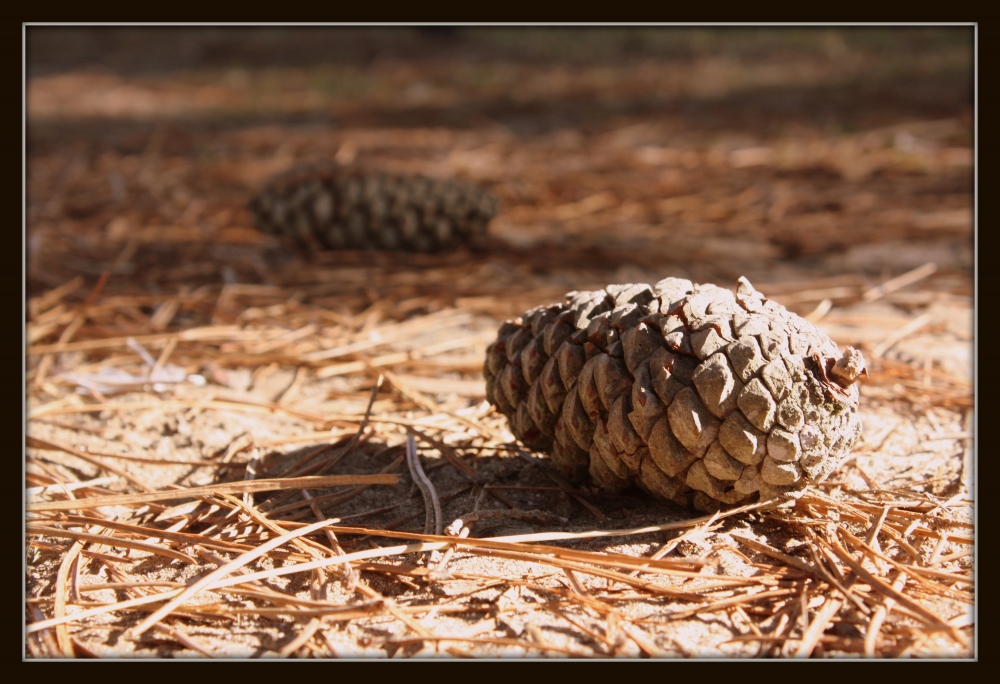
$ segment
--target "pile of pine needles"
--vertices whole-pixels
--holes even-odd
[[[575,657],[721,655],[970,655],[973,599],[971,502],[965,485],[948,497],[870,481],[862,488],[837,480],[809,490],[793,507],[767,511],[766,502],[703,516],[613,530],[591,490],[574,488],[549,472],[557,486],[503,487],[478,469],[476,457],[489,453],[532,462],[483,402],[479,367],[498,314],[483,297],[449,305],[430,296],[378,300],[354,316],[299,288],[257,285],[205,287],[173,297],[101,296],[104,277],[88,292],[77,279],[30,301],[27,532],[29,575],[40,581],[50,567],[49,590],[28,592],[27,649],[35,657],[101,656],[86,635],[110,629],[140,652],[157,644],[217,657],[234,654],[221,641],[192,634],[210,626],[223,631],[252,618],[285,622],[284,636],[262,651],[283,656],[385,655],[430,656],[562,655]],[[244,434],[203,459],[92,450],[35,435],[34,425],[99,434],[102,429],[65,421],[93,413],[135,429],[137,416],[150,411],[180,414],[187,423],[204,412],[241,413],[254,420],[281,417],[313,428],[272,440]],[[469,534],[479,521],[501,517],[548,528],[566,528],[569,521],[549,511],[522,508],[503,489],[570,495],[599,526],[575,530],[478,537]],[[924,382],[917,368],[876,358],[873,389],[909,382],[933,404],[966,410],[971,404],[968,388],[938,369]],[[343,507],[369,489],[395,485],[408,476],[424,503],[423,510],[386,523],[362,524],[401,504],[348,513]],[[257,367],[255,382],[279,366],[297,369],[289,385],[268,401],[223,385],[235,367]],[[665,627],[714,615],[725,615],[733,635],[705,648],[688,645]],[[670,533],[645,555],[579,548],[585,540],[612,539],[617,545]],[[210,473],[207,485],[183,486],[147,474],[160,467]],[[393,458],[376,472],[333,472],[361,452]],[[368,274],[340,270],[321,287],[337,295]],[[310,396],[310,384],[355,378],[354,390]],[[448,467],[465,484],[444,494],[428,473]],[[394,598],[368,580],[374,573],[413,590],[406,598]],[[193,310],[214,324],[168,331],[173,319]],[[425,287],[460,277],[452,267],[422,271]],[[476,504],[455,518],[444,518],[445,505],[466,494]],[[335,412],[328,396],[365,401],[365,411]],[[763,525],[787,541],[783,550],[749,532]],[[379,275],[384,289],[407,275],[387,267]],[[518,560],[514,574],[475,559]],[[509,617],[541,615],[518,631]],[[501,509],[480,509],[485,494],[504,504]],[[879,434],[858,446],[861,453],[878,448]],[[278,447],[304,447],[291,462]],[[726,521],[751,520],[751,528],[725,528]],[[472,281],[483,266],[467,266],[463,276]],[[674,552],[695,539],[696,555]],[[398,530],[415,520],[424,532]],[[371,631],[388,620],[399,629]],[[812,311],[829,312],[828,297]],[[860,288],[856,299],[875,298]]]

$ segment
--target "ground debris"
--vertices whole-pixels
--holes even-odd
[[[639,62],[606,46],[606,63],[544,61],[513,60],[492,32],[441,50],[500,50],[492,59],[397,58],[415,39],[408,32],[371,63],[279,68],[37,71],[28,79],[26,401],[26,654],[32,658],[153,656],[351,658],[974,657],[975,635],[972,115],[970,45],[929,34],[899,44],[913,62],[893,60],[847,30],[823,32],[825,53],[806,50],[792,36],[781,50],[738,59],[694,51],[682,61],[655,51]],[[612,283],[655,283],[667,276],[732,284],[740,278],[867,358],[869,377],[858,378],[863,434],[846,463],[784,510],[726,509],[704,515],[631,488],[614,494],[563,480],[547,459],[517,444],[504,417],[489,406],[482,365],[500,324],[528,309]],[[475,182],[501,199],[483,249],[439,252],[292,251],[254,230],[245,204],[266,178],[294,164],[359,160],[388,171]]]

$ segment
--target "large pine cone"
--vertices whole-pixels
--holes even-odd
[[[547,452],[562,471],[579,482],[588,476],[603,489],[618,492],[635,483],[651,494],[705,510],[778,497],[796,498],[809,482],[821,481],[844,460],[861,432],[856,379],[865,372],[863,356],[849,346],[842,354],[834,342],[807,321],[760,294],[742,277],[736,295],[726,289],[669,277],[653,286],[642,284],[612,285],[601,291],[568,293],[566,304],[535,308],[501,326],[497,340],[489,346],[484,369],[488,400],[506,416],[516,437],[530,449]]]
[[[369,169],[329,164],[297,168],[275,177],[252,201],[249,208],[261,231],[287,237],[304,246],[315,249],[378,249],[429,252],[451,248],[463,243],[478,245],[484,237],[488,222],[495,216],[498,206],[496,199],[483,189],[456,181],[393,174]]]

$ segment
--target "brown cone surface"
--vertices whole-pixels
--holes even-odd
[[[536,308],[501,326],[497,340],[489,346],[484,367],[488,400],[508,418],[513,434],[530,449],[549,453],[559,469],[577,481],[589,478],[601,488],[616,492],[634,484],[656,496],[707,509],[779,497],[794,498],[810,482],[821,481],[844,460],[861,432],[856,378],[864,369],[864,358],[850,347],[843,352],[811,323],[760,294],[742,277],[736,294],[714,285],[700,285],[669,277],[652,286],[644,284],[611,285],[601,291],[568,293],[566,303]]]
[[[429,252],[447,249],[463,244],[478,244],[485,234],[487,225],[497,211],[498,203],[490,193],[480,188],[456,181],[394,174],[368,169],[330,164],[294,169],[272,179],[252,201],[249,208],[260,231],[288,238],[304,246],[315,249],[378,249]]]

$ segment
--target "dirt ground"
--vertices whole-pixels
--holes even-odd
[[[973,90],[973,29],[112,29],[29,27],[27,92],[25,657],[598,657],[975,657]],[[615,496],[559,479],[545,457],[518,447],[502,416],[485,402],[483,356],[501,321],[570,292],[671,276],[733,288],[740,277],[866,356],[870,375],[861,388],[862,439],[847,462],[787,511],[744,510],[709,517],[632,491]],[[298,252],[255,230],[245,205],[267,178],[296,164],[332,159],[478,183],[501,200],[486,249],[426,255],[391,252]],[[181,589],[263,544],[328,516],[341,521],[219,572],[272,574],[197,592],[148,626],[144,621]],[[397,472],[399,483],[320,487],[249,493],[231,487],[166,501],[148,493],[285,477],[371,475]],[[404,457],[408,433],[441,504],[441,525],[466,543],[447,551]],[[89,508],[59,508],[60,500],[130,493],[135,497]],[[351,561],[292,573],[287,567],[347,553]]]

